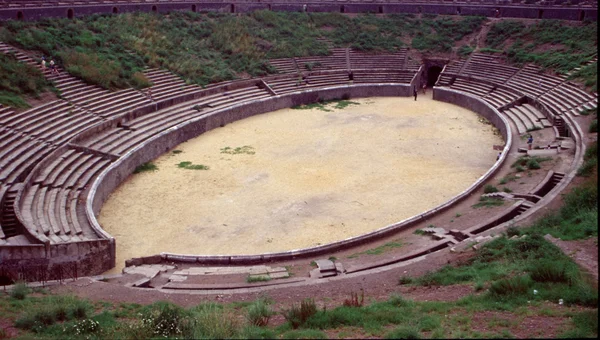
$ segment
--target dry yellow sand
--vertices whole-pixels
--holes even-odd
[[[252,117],[206,133],[175,148],[182,153],[167,153],[154,161],[159,170],[130,176],[110,197],[101,210],[99,220],[104,229],[117,239],[117,267],[112,271],[119,271],[127,258],[168,252],[190,254],[252,254],[283,251],[314,246],[366,233],[423,212],[456,196],[486,172],[494,164],[497,154],[492,145],[503,143],[502,139],[474,113],[456,106],[431,100],[430,96],[420,95],[417,102],[410,98],[373,98],[353,100],[361,104],[334,111],[286,109]],[[191,170],[179,168],[177,164],[185,161],[210,166],[210,170]],[[249,153],[226,154],[221,149],[248,146]]]

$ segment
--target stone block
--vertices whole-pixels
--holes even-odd
[[[126,267],[135,266],[140,266],[143,264],[143,260],[140,258],[133,258],[125,261],[125,265]]]
[[[179,275],[172,274],[174,275],[170,275],[168,279],[171,282],[181,282],[187,280],[187,276]]]
[[[150,256],[142,258],[143,264],[157,264],[161,263],[162,259],[161,255],[153,255],[155,256]]]
[[[140,279],[132,283],[132,286],[135,287],[145,288],[149,287],[151,280],[151,278],[147,277]]]
[[[325,259],[321,259],[315,261],[321,273],[322,272],[335,271],[336,269],[334,264],[331,260]]]
[[[280,272],[270,273],[268,274],[271,279],[289,278],[288,277],[290,276],[288,272],[287,271],[285,272]]]

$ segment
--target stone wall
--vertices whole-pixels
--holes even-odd
[[[572,20],[597,20],[597,8],[530,5],[515,6],[488,4],[484,5],[463,3],[458,4],[430,3],[405,4],[401,3],[376,3],[332,2],[310,2],[306,3],[308,12],[377,13],[422,13],[446,15],[473,15],[494,16],[497,8],[500,12],[502,17],[523,18],[534,18]],[[96,13],[107,14],[112,14],[140,11],[165,13],[171,11],[179,11],[183,10],[199,12],[212,11],[244,13],[256,10],[270,9],[276,11],[302,11],[304,4],[300,2],[267,1],[263,2],[165,2],[156,1],[144,3],[124,3],[120,2],[89,5],[83,4],[76,4],[36,7],[29,6],[20,8],[0,8],[0,20],[37,20],[44,17],[61,17],[82,16]]]
[[[451,90],[434,88],[434,99],[454,104],[479,113],[496,126],[506,141],[506,145],[500,160],[474,183],[459,195],[427,212],[379,229],[370,233],[320,246],[284,252],[255,255],[242,255],[204,256],[189,254],[183,254],[161,253],[161,257],[168,261],[192,263],[199,263],[209,265],[244,265],[276,261],[280,261],[325,254],[352,246],[361,245],[403,230],[436,214],[447,209],[468,196],[497,171],[506,158],[512,142],[511,131],[507,121],[493,108],[481,100],[462,93]],[[375,85],[373,86],[348,86],[337,88],[310,91],[263,100],[245,105],[224,110],[196,120],[186,124],[193,125],[205,120],[201,129],[207,131],[234,121],[257,114],[291,106],[310,103],[321,98],[325,100],[349,96],[351,98],[377,96],[395,96],[401,90],[403,96],[410,96],[411,85]],[[101,176],[93,187],[98,186],[98,190],[103,190],[88,198],[95,200],[94,205],[100,206],[114,188],[108,188],[118,183],[106,183],[112,176]],[[171,139],[176,137],[164,136],[156,139],[167,139],[169,145],[175,144]],[[143,257],[129,263],[145,263]],[[148,154],[144,159],[150,160],[152,155]],[[148,141],[150,145],[156,141]],[[132,169],[133,164],[127,168]],[[146,153],[143,149],[139,151]],[[157,257],[151,256],[153,260]]]

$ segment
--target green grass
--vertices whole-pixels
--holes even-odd
[[[374,248],[361,252],[350,255],[348,258],[355,258],[361,255],[380,255],[392,249],[402,247],[402,243],[398,241],[393,241],[385,244],[381,246]]]
[[[546,69],[555,71],[559,73],[565,73],[579,67],[593,58],[597,51],[597,22],[591,22],[575,23],[571,25],[566,25],[557,20],[540,20],[528,25],[516,20],[503,20],[493,24],[486,38],[486,47],[498,49],[505,52],[510,62],[517,65],[532,62]],[[570,77],[583,82],[590,91],[597,91],[597,64],[593,63],[580,69]]]
[[[20,62],[12,55],[8,55],[0,53],[0,104],[17,108],[28,108],[29,106],[26,101],[27,97],[38,98],[41,93],[52,88],[51,84],[47,81],[39,70],[25,63]]]
[[[486,184],[484,187],[484,193],[489,194],[487,193],[492,193],[500,191],[496,188],[496,187],[490,184]]]
[[[133,173],[136,174],[144,172],[156,171],[159,169],[158,168],[155,164],[151,162],[146,162],[148,163],[144,163],[135,168],[135,169]]]
[[[272,278],[267,275],[249,275],[248,277],[247,275],[246,281],[247,283],[262,282],[266,282],[272,280],[270,279]]]
[[[177,164],[176,164],[178,168],[180,168],[190,170],[209,170],[210,168],[211,167],[202,164],[198,164],[196,165],[189,161],[184,161]]]
[[[501,206],[505,203],[503,199],[501,198],[487,197],[483,197],[483,196],[479,198],[479,203],[472,205],[473,208],[477,208],[484,207],[488,208],[497,206]]]

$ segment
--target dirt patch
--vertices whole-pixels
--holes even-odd
[[[410,98],[376,98],[352,100],[360,104],[342,109],[282,110],[249,118],[212,131],[176,147],[177,153],[170,152],[154,161],[159,171],[132,176],[112,194],[102,209],[99,220],[105,230],[116,238],[118,243],[116,273],[127,258],[157,254],[164,251],[183,254],[235,255],[285,251],[316,246],[360,235],[410,217],[439,205],[463,191],[494,164],[496,153],[491,146],[504,143],[491,126],[481,123],[476,114],[456,106],[432,101],[430,96],[421,95],[417,102]],[[208,166],[210,170],[190,170],[177,167],[183,162]]]
[[[585,240],[565,241],[548,236],[547,237],[551,242],[557,246],[566,254],[571,258],[581,267],[595,279],[596,286],[598,282],[598,238],[593,237]]]

